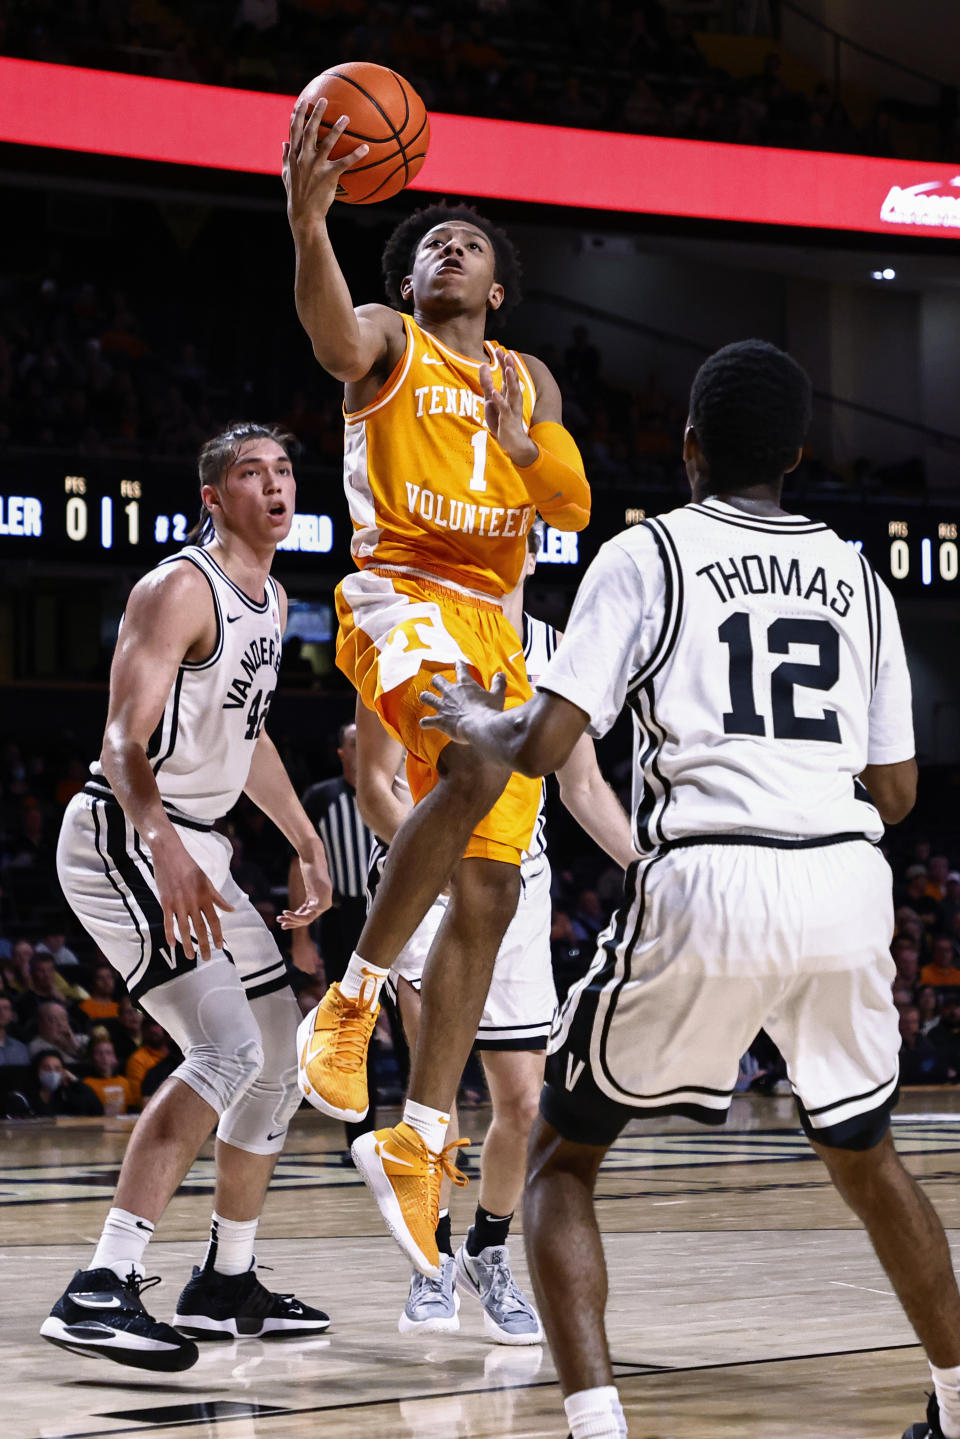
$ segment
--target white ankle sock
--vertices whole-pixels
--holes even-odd
[[[946,1439],[960,1439],[960,1366],[949,1368],[937,1368],[931,1364],[930,1369],[940,1410],[940,1424]]]
[[[152,1222],[123,1209],[114,1207],[109,1210],[90,1268],[111,1268],[121,1279],[125,1278],[132,1268],[141,1278],[145,1272],[142,1262],[144,1250],[154,1232],[154,1226]]]
[[[407,1099],[403,1111],[403,1121],[417,1132],[431,1152],[438,1153],[442,1150],[450,1120],[450,1115]]]
[[[379,1000],[380,991],[385,980],[390,971],[376,966],[364,960],[354,950],[340,985],[341,994],[346,998],[357,999],[362,993],[365,1005],[371,1009],[375,1008]]]
[[[617,1390],[614,1386],[604,1386],[576,1392],[568,1396],[563,1403],[571,1429],[572,1439],[626,1439],[627,1429]]]
[[[204,1268],[211,1264],[215,1272],[226,1275],[236,1275],[247,1272],[251,1266],[259,1218],[248,1221],[233,1221],[222,1217],[214,1211],[211,1218],[211,1233],[204,1261]]]

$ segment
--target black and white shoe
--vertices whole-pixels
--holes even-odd
[[[194,1266],[192,1278],[181,1293],[173,1323],[183,1332],[198,1340],[227,1340],[243,1337],[291,1337],[320,1334],[328,1328],[330,1320],[326,1314],[303,1303],[290,1294],[276,1294],[266,1289],[258,1280],[253,1266],[243,1274],[232,1276],[223,1275],[213,1269]]]
[[[943,1431],[940,1424],[940,1414],[938,1402],[935,1394],[930,1394],[928,1401],[926,1420],[913,1424],[904,1432],[903,1439],[944,1439]]]
[[[192,1366],[199,1357],[197,1345],[167,1324],[157,1321],[145,1310],[140,1297],[143,1290],[160,1282],[159,1278],[140,1279],[133,1271],[122,1281],[111,1268],[100,1268],[88,1271],[78,1271],[41,1326],[40,1334],[51,1343],[75,1353],[106,1358],[131,1367],[164,1372],[179,1372]]]

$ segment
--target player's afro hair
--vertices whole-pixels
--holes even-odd
[[[755,338],[726,345],[714,354],[701,366],[692,383],[688,413],[700,448],[709,463],[712,485],[776,484],[793,463],[798,449],[803,445],[811,420],[812,386],[808,375],[792,357],[773,345]]]
[[[397,309],[411,314],[413,305],[401,295],[401,282],[411,272],[417,248],[425,235],[436,226],[446,222],[463,222],[473,225],[487,236],[493,248],[495,260],[495,280],[503,286],[504,298],[499,310],[490,313],[490,325],[497,329],[507,314],[521,299],[521,266],[515,246],[505,232],[469,205],[450,205],[439,203],[413,212],[396,227],[387,241],[382,256],[382,269],[389,303]]]

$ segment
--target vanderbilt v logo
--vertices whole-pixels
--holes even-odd
[[[567,1058],[567,1064],[565,1082],[565,1086],[568,1090],[572,1090],[578,1081],[585,1067],[585,1061],[579,1060],[575,1060],[573,1055],[569,1054]]]

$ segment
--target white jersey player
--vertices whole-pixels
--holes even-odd
[[[897,1093],[899,1035],[891,993],[892,875],[875,841],[913,806],[916,782],[909,678],[893,601],[865,559],[823,525],[780,508],[781,477],[798,463],[809,420],[810,380],[788,355],[758,340],[727,346],[704,364],[694,382],[683,452],[694,502],[608,541],[583,579],[564,641],[531,702],[502,716],[467,675],[455,688],[438,679],[437,726],[533,776],[555,769],[584,731],[603,735],[626,703],[635,719],[635,841],[644,858],[628,872],[623,901],[586,976],[569,995],[552,1034],[541,1112],[532,1137],[524,1219],[531,1272],[562,1385],[573,1438],[618,1439],[627,1431],[612,1377],[603,1326],[605,1272],[591,1190],[605,1150],[630,1118],[673,1112],[722,1123],[735,1085],[739,1057],[763,1025],[785,1057],[803,1126],[844,1198],[861,1217],[931,1361],[936,1392],[925,1423],[909,1429],[909,1439],[960,1439],[960,1300],[940,1222],[892,1148],[888,1118]]]
[[[492,1117],[481,1155],[480,1196],[472,1227],[454,1257],[451,1246],[447,1180],[441,1191],[441,1216],[436,1235],[442,1271],[436,1280],[414,1272],[399,1328],[402,1333],[452,1332],[458,1329],[459,1290],[472,1294],[483,1306],[485,1332],[497,1342],[514,1345],[541,1343],[544,1335],[537,1313],[512,1278],[506,1241],[523,1184],[527,1144],[543,1079],[545,1053],[556,1004],[550,949],[551,875],[546,846],[543,796],[530,845],[521,860],[521,897],[499,949],[476,1040],[491,1094]],[[403,774],[400,746],[386,734],[377,716],[358,703],[358,802],[367,822],[380,836],[371,859],[370,886],[374,892],[388,851],[386,843],[409,808],[410,798]],[[558,776],[561,797],[568,810],[614,860],[624,868],[634,859],[627,816],[599,771],[592,742],[584,735]],[[448,897],[441,895],[393,964],[386,986],[412,1048],[418,1027],[421,979],[428,954],[445,912]],[[540,531],[533,530],[523,575],[515,589],[504,598],[504,612],[519,637],[531,686],[547,668],[560,639],[554,627],[522,610],[524,582],[534,570]],[[457,1135],[457,1115],[451,1115],[452,1134]]]
[[[231,845],[213,826],[244,791],[278,825],[300,856],[306,902],[280,919],[288,928],[307,924],[331,902],[325,855],[264,726],[276,684],[286,612],[286,597],[269,573],[277,543],[290,531],[295,491],[288,436],[267,426],[235,425],[206,444],[198,457],[204,515],[197,539],[141,579],[130,595],[111,670],[110,703],[101,756],[65,814],[56,857],[62,889],[75,914],[123,979],[132,997],[172,1036],[185,1058],[152,1098],[128,1145],[114,1201],[90,1265],[77,1273],[40,1329],[46,1339],[69,1350],[151,1370],[184,1370],[199,1356],[193,1339],[320,1332],[330,1323],[323,1312],[262,1288],[253,1269],[254,1233],[267,1185],[298,1101],[295,1042],[299,1013],[279,950],[253,905],[230,875]],[[215,1124],[217,1129],[215,1205],[207,1257],[180,1295],[174,1327],[155,1321],[142,1307],[144,1249],[160,1216]]]

